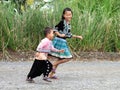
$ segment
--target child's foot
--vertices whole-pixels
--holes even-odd
[[[58,79],[58,77],[56,76],[52,76],[48,78],[52,79]]]
[[[55,80],[54,74],[56,73],[55,70],[56,69],[52,69],[52,70],[49,74],[49,78],[53,79],[54,78]]]
[[[56,73],[56,69],[52,69],[51,73],[52,72],[54,75]]]
[[[26,81],[28,81],[30,83],[34,83],[34,80],[29,77],[29,78],[26,79]]]
[[[49,82],[53,82],[47,77],[43,77],[43,80]]]

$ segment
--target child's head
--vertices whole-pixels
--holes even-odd
[[[71,9],[70,8],[66,8],[63,10],[62,19],[62,20],[66,19],[64,20],[69,21],[72,19],[72,14],[73,14]]]
[[[47,27],[44,29],[44,33],[45,37],[46,37],[51,40],[53,39],[54,35],[54,33],[53,28]]]

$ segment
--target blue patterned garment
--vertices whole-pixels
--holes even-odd
[[[65,50],[64,53],[53,52],[49,53],[53,56],[55,56],[61,58],[72,58],[72,55],[67,44],[66,38],[71,38],[72,37],[72,33],[70,32],[71,28],[71,25],[66,23],[66,21],[65,20],[61,20],[55,27],[55,30],[61,34],[65,34],[65,37],[56,36],[53,40],[53,45],[55,48],[60,50],[63,49]]]
[[[70,52],[69,48],[67,44],[67,41],[64,39],[57,37],[55,37],[53,41],[53,43],[54,47],[60,50],[63,49],[65,50],[64,53],[54,52],[49,53],[53,56],[61,58],[72,58],[72,56]]]
[[[55,31],[57,31],[61,34],[65,34],[65,37],[61,37],[61,38],[66,39],[67,38],[71,38],[72,36],[72,34],[70,30],[71,30],[71,25],[66,23],[66,21],[64,20],[60,21],[55,27]]]

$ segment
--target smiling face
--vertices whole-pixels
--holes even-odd
[[[70,11],[65,11],[64,15],[63,15],[65,20],[68,22],[70,22],[72,18],[72,12]]]
[[[67,7],[67,8],[64,9],[62,15],[62,20],[66,20],[68,24],[71,20],[72,18],[72,16],[73,14],[71,9]]]

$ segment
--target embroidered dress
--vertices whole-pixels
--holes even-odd
[[[71,38],[72,36],[71,32],[70,31],[71,27],[69,23],[68,25],[64,19],[63,21],[62,21],[57,25],[55,27],[56,31],[57,31],[61,34],[65,34],[65,35],[64,39],[63,37],[56,36],[53,40],[53,46],[57,49],[64,49],[65,50],[64,53],[54,52],[49,53],[53,56],[61,58],[72,58],[72,55],[70,51],[67,43],[66,38]]]

